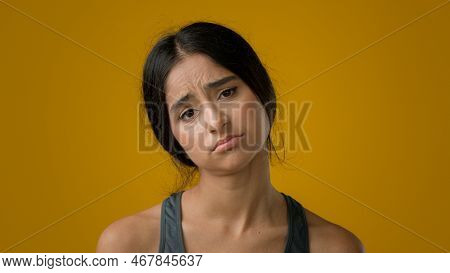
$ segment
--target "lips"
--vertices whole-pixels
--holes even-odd
[[[244,134],[239,134],[237,135],[231,135],[226,137],[222,139],[217,142],[212,150],[212,151],[216,150],[216,148],[222,144],[226,143],[232,139],[233,138],[242,136]]]

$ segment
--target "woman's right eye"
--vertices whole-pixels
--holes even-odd
[[[178,119],[181,120],[187,120],[183,117],[187,117],[185,116],[188,115],[188,119],[189,119],[193,116],[192,114],[189,118],[189,114],[192,113],[193,115],[194,109],[191,108],[185,111],[180,115]]]

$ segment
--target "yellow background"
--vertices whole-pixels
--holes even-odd
[[[291,195],[315,213],[352,231],[363,241],[367,252],[441,252],[450,250],[449,184],[450,140],[450,5],[445,1],[277,1],[270,3],[256,1],[103,1],[0,1],[1,119],[1,202],[0,250],[11,252],[93,252],[101,231],[113,221],[161,202],[177,175],[165,153],[138,153],[138,108],[141,68],[150,47],[161,33],[197,20],[210,20],[222,23],[236,30],[250,42],[268,69],[278,93],[282,94],[301,84],[297,89],[279,98],[282,102],[311,100],[312,106],[303,127],[312,148],[311,152],[298,151],[287,154],[289,164],[272,166],[272,180],[276,188]]]

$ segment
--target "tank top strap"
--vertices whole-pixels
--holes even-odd
[[[285,252],[294,253],[303,253],[310,252],[309,245],[309,238],[307,221],[304,209],[300,202],[297,201],[289,195],[282,193],[285,198],[287,202],[289,219],[288,221],[289,225],[289,233],[288,240],[286,246]]]
[[[173,193],[162,202],[161,210],[160,233],[160,238],[159,253],[184,253],[185,251],[182,238],[181,219],[181,204],[180,204],[182,192]]]

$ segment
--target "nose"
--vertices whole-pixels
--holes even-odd
[[[228,118],[216,105],[212,103],[209,103],[205,105],[204,113],[203,118],[204,116],[204,125],[207,131],[211,132],[212,133],[219,133],[219,135],[224,128],[224,127],[228,122]]]

